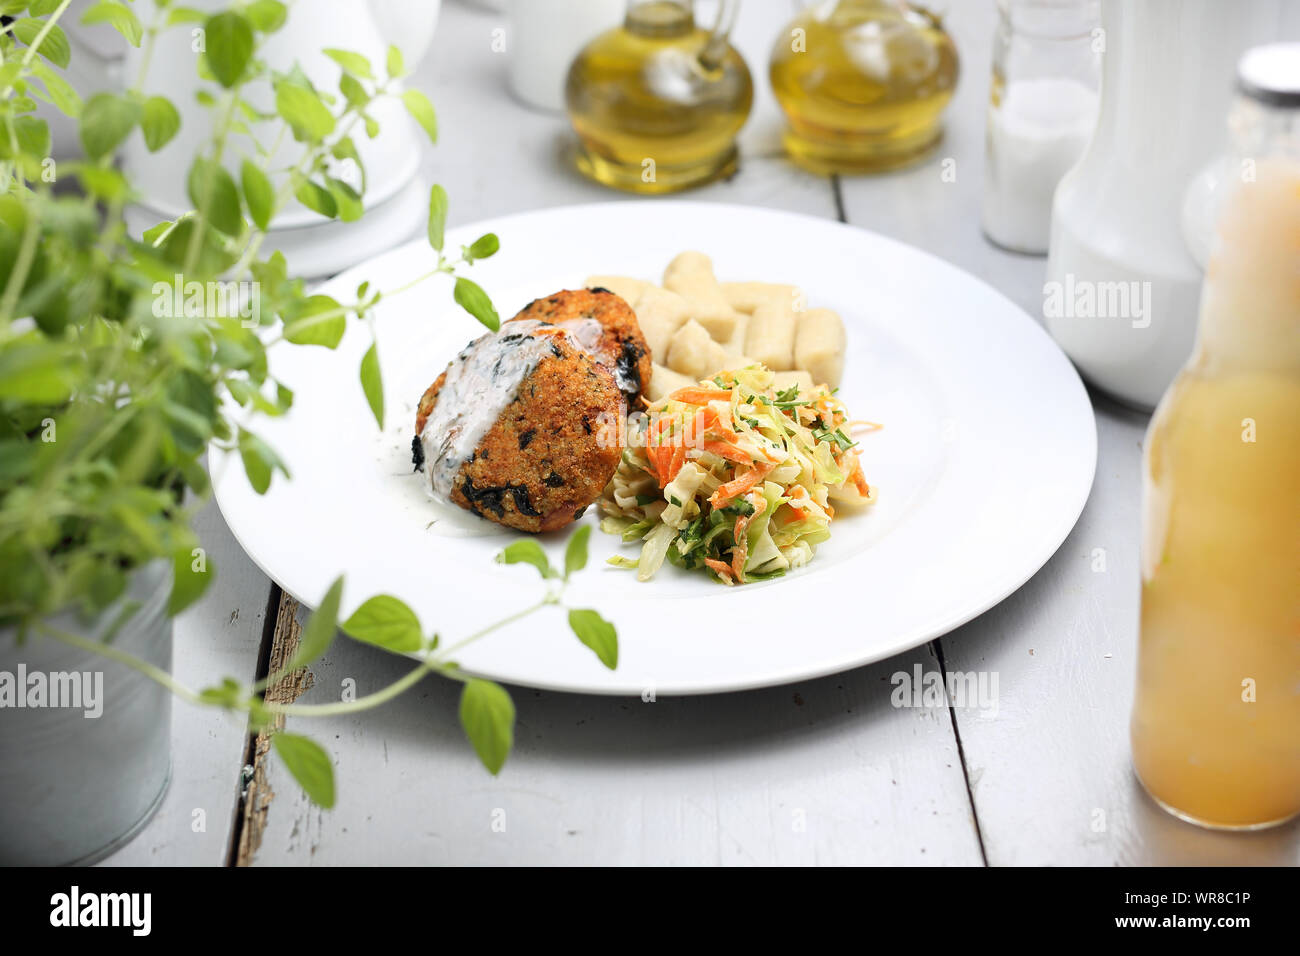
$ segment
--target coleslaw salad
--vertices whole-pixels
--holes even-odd
[[[638,559],[615,555],[608,563],[636,570],[641,581],[650,580],[666,561],[687,569],[705,568],[722,583],[733,585],[774,578],[811,561],[816,545],[828,539],[835,509],[870,504],[877,496],[864,475],[852,431],[880,426],[851,420],[844,405],[826,385],[775,387],[773,373],[760,364],[722,373],[695,386],[678,389],[629,420],[627,444],[615,474],[599,500],[602,530],[642,544]]]

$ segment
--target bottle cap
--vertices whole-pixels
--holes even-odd
[[[1253,47],[1245,52],[1238,64],[1237,86],[1242,94],[1265,104],[1293,108],[1300,107],[1300,42],[1283,42]]]

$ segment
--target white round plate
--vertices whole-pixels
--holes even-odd
[[[883,423],[883,429],[862,436],[864,470],[880,499],[865,513],[840,517],[808,566],[777,580],[730,588],[666,564],[651,583],[604,563],[614,553],[636,556],[637,548],[594,529],[589,567],[570,582],[565,604],[597,609],[619,629],[620,664],[611,672],[570,633],[563,610],[549,608],[466,646],[456,657],[468,672],[519,685],[600,694],[695,694],[763,687],[833,673],[895,655],[955,628],[1002,600],[1034,574],[1064,541],[1088,497],[1096,463],[1095,421],[1087,395],[1072,365],[1035,321],[987,284],[926,253],[860,229],[795,214],[737,206],[664,201],[607,203],[530,212],[452,230],[445,245],[451,251],[489,231],[499,234],[502,251],[470,270],[506,319],[534,298],[580,285],[590,273],[658,278],[676,252],[697,248],[712,256],[719,279],[787,282],[804,288],[809,306],[835,308],[847,324],[848,348],[841,394],[854,416]],[[387,413],[384,431],[377,429],[359,386],[358,367],[371,337],[354,321],[338,349],[275,345],[271,368],[296,394],[290,414],[252,426],[286,461],[293,480],[277,475],[267,495],[253,493],[236,455],[212,454],[215,493],[227,522],[251,558],[294,597],[314,607],[338,575],[346,575],[342,616],[376,593],[399,595],[447,645],[539,599],[545,590],[534,568],[493,562],[515,534],[454,508],[432,504],[409,462],[415,403],[452,356],[483,329],[452,302],[449,279],[439,277],[381,302],[375,318]],[[397,248],[332,280],[322,290],[350,302],[362,278],[378,289],[396,289],[435,265],[427,244]],[[560,567],[566,533],[539,539]]]

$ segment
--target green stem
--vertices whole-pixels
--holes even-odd
[[[50,637],[83,650],[118,662],[140,673],[166,688],[178,697],[195,704],[204,703],[200,696],[177,681],[163,669],[135,657],[111,645],[88,639],[53,627],[43,622],[38,622],[36,626],[38,630]]]
[[[0,324],[7,327],[13,318],[13,313],[35,257],[36,248],[40,232],[40,217],[34,208],[28,208],[21,245],[12,270],[5,285],[3,296],[0,300]],[[45,196],[45,189],[40,194],[43,202]]]
[[[202,246],[203,235],[208,227],[207,216],[215,186],[216,168],[222,161],[225,147],[233,121],[242,86],[237,85],[228,94],[226,106],[213,140],[212,172],[207,176],[203,185],[203,193],[199,200],[198,218],[187,248],[182,275],[188,276],[196,265]]]
[[[421,665],[393,683],[374,693],[349,701],[344,701],[328,704],[281,704],[265,701],[262,706],[269,712],[289,716],[330,716],[364,711],[381,705],[395,698],[416,684],[428,674],[435,672],[457,679],[465,679],[456,675],[453,667],[426,659]]]
[[[535,604],[498,621],[441,650],[437,657],[444,662],[450,654],[487,635],[501,628],[524,618],[546,606],[559,603],[559,594],[549,594],[544,598]]]

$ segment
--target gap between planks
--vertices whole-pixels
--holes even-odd
[[[227,866],[243,867],[251,865],[260,846],[266,825],[270,804],[275,794],[268,781],[267,763],[270,759],[270,741],[273,734],[284,727],[284,715],[276,715],[270,724],[255,734],[250,732],[244,763],[240,770],[240,797],[227,860]],[[280,671],[297,650],[301,635],[301,627],[296,620],[300,604],[273,582],[269,596],[266,618],[256,675],[259,682]],[[313,685],[312,673],[306,668],[302,668],[282,677],[263,692],[263,700],[286,705],[295,701]]]

